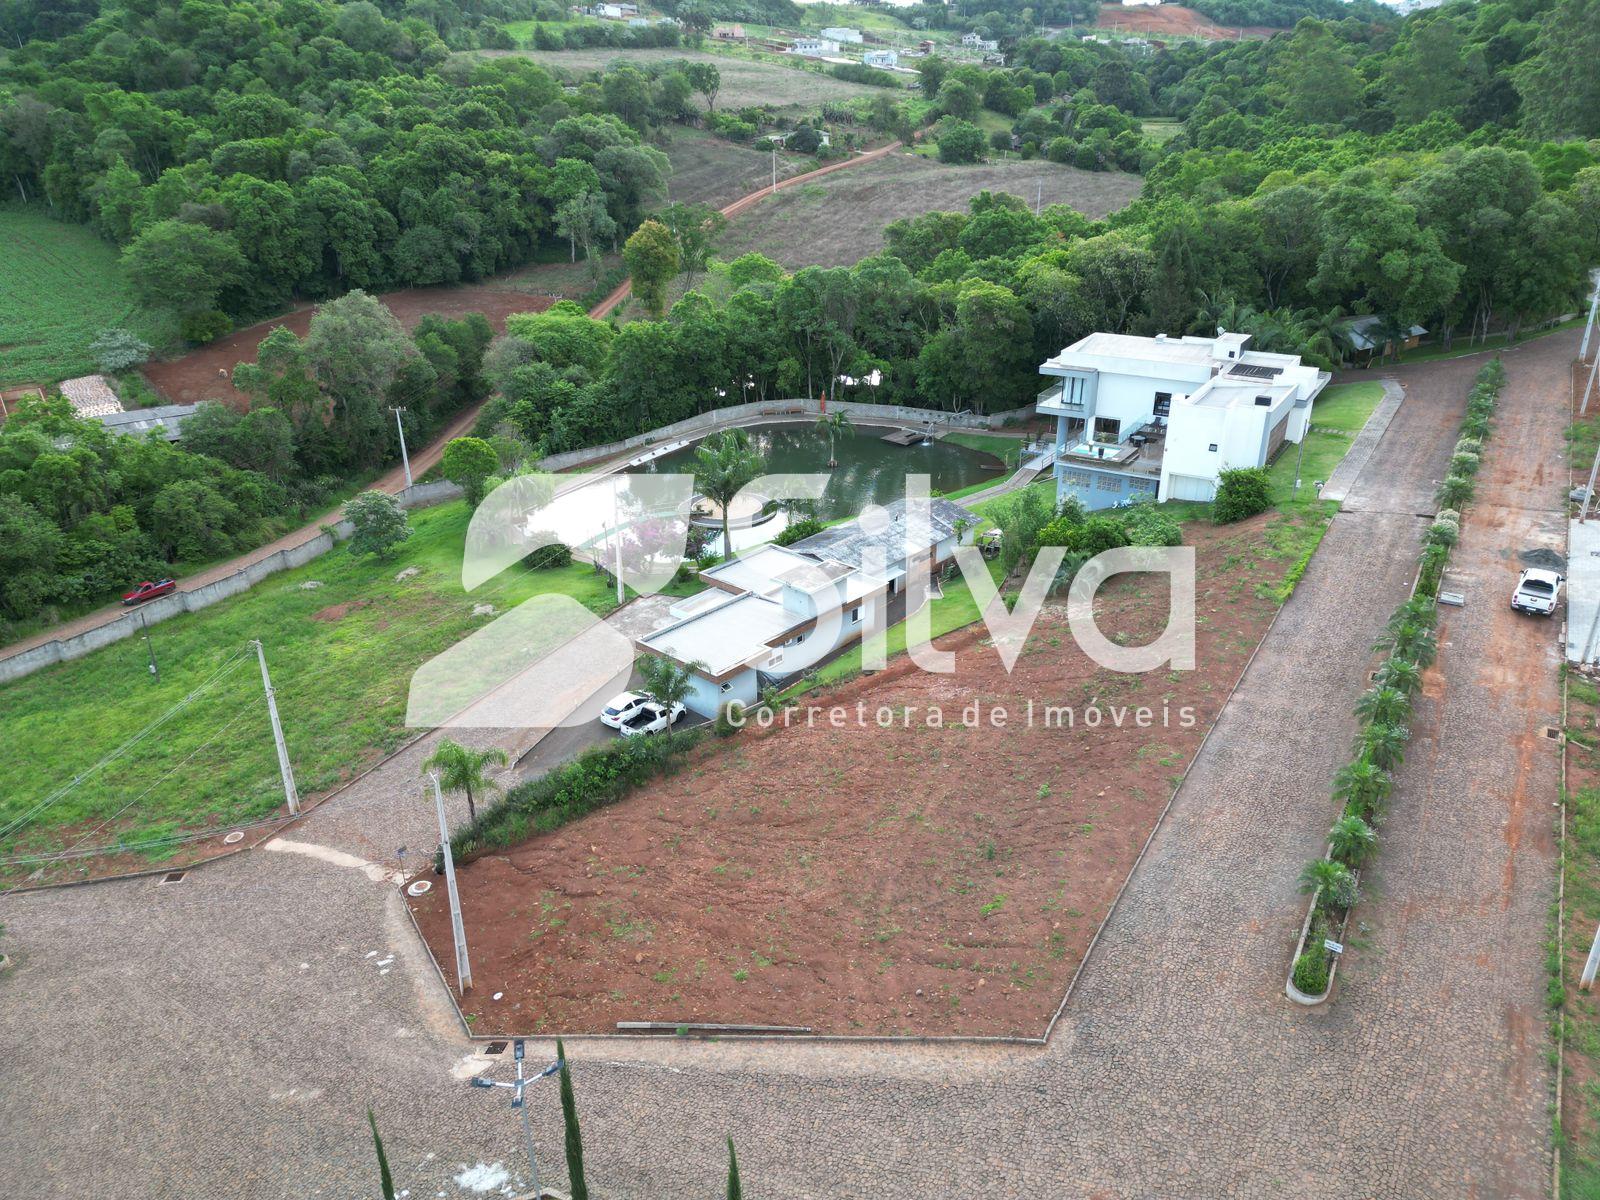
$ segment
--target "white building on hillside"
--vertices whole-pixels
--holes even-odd
[[[800,37],[793,42],[786,52],[807,57],[824,57],[838,54],[840,49],[839,42],[820,38]]]
[[[862,32],[858,29],[847,27],[828,27],[821,30],[820,37],[827,40],[831,40],[843,44],[861,44],[864,40]]]
[[[1220,331],[1216,337],[1148,337],[1094,332],[1042,364],[1039,371],[1054,381],[1038,396],[1037,412],[1057,418],[1055,473],[1058,499],[1074,494],[1090,509],[1110,507],[1140,498],[1210,500],[1222,469],[1267,465],[1287,442],[1300,442],[1309,423],[1312,403],[1331,377],[1294,356],[1246,350],[1249,335]]]
[[[894,49],[874,49],[863,52],[862,61],[865,66],[886,69],[897,68],[899,61],[899,53]]]
[[[701,716],[714,717],[727,703],[754,704],[762,688],[817,665],[868,630],[887,625],[890,606],[902,595],[912,572],[932,570],[950,559],[959,540],[978,523],[974,514],[951,500],[930,499],[926,525],[922,530],[902,499],[884,507],[882,522],[853,521],[827,528],[786,548],[768,544],[700,573],[709,588],[677,603],[669,611],[673,620],[638,641],[638,649],[693,667],[694,690],[685,704]]]

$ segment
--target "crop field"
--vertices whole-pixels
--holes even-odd
[[[473,606],[488,603],[501,613],[534,594],[567,594],[599,614],[614,606],[604,579],[585,563],[543,571],[511,570],[469,595],[460,586],[460,557],[469,510],[459,502],[412,513],[413,535],[388,562],[358,559],[342,546],[297,571],[286,572],[229,601],[150,627],[149,640],[128,639],[0,688],[8,741],[28,752],[0,756],[0,859],[70,848],[128,847],[109,856],[125,870],[160,861],[180,848],[158,840],[270,818],[281,811],[282,793],[251,638],[263,640],[299,790],[306,799],[331,789],[409,736],[404,719],[410,675],[421,664],[494,618],[473,615]],[[145,738],[101,767],[99,761],[195,692],[197,696]],[[0,881],[10,882],[33,868],[0,865]],[[158,682],[148,674],[147,653],[153,653],[161,671]],[[70,863],[49,876],[71,878],[79,866]],[[8,827],[31,812],[33,816],[9,833]],[[413,566],[416,576],[396,578]]]
[[[87,348],[102,329],[118,326],[130,329],[159,350],[176,344],[176,321],[170,314],[151,312],[135,302],[121,269],[116,248],[85,227],[59,222],[36,212],[0,209],[0,387],[35,382],[48,384],[96,369]]]
[[[670,197],[674,202],[701,203],[720,208],[745,195],[771,183],[773,161],[771,155],[723,139],[706,132],[684,127],[674,127],[664,149],[671,163]],[[782,179],[815,167],[815,160],[797,153],[779,153],[776,161],[778,178]]]
[[[883,93],[890,90],[840,80],[780,55],[748,56],[730,51],[718,53],[680,48],[617,49],[595,48],[582,50],[550,51],[482,52],[487,55],[519,53],[558,73],[580,77],[618,62],[645,64],[680,60],[710,62],[717,66],[722,80],[716,105],[727,108],[766,104],[797,110],[812,109],[825,102]]]
[[[1096,219],[1125,206],[1138,195],[1142,180],[1132,174],[1085,172],[1069,166],[1040,161],[1009,161],[970,166],[943,165],[909,154],[893,154],[877,161],[784,191],[757,204],[731,222],[719,241],[718,256],[727,260],[755,250],[789,267],[848,265],[883,249],[883,226],[894,219],[934,211],[966,211],[969,199],[983,190],[1010,192],[1032,202],[1039,194],[1044,204],[1066,204]]]

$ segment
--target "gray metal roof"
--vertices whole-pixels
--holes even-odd
[[[182,422],[197,410],[198,405],[166,405],[97,415],[93,417],[113,432],[126,435],[141,436],[157,429],[169,441],[180,440]]]
[[[860,570],[871,549],[878,548],[874,560],[879,567],[891,566],[913,553],[922,551],[953,535],[961,522],[969,526],[977,523],[976,514],[953,501],[935,498],[927,502],[928,528],[908,541],[907,502],[902,498],[883,507],[888,519],[880,533],[867,533],[861,526],[859,519],[825,529],[788,547],[817,559],[839,562]]]

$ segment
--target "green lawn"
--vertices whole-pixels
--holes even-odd
[[[116,247],[84,226],[59,222],[32,210],[0,208],[0,343],[0,387],[26,383],[48,384],[96,370],[87,348],[101,330],[110,327],[128,328],[161,352],[178,346],[176,319],[172,314],[144,309],[134,299],[121,267]]]
[[[219,682],[125,756],[90,776],[14,835],[0,838],[0,855],[57,848],[83,837],[85,846],[149,839],[180,831],[259,819],[272,813],[283,799],[253,653],[233,657],[254,637],[264,642],[299,788],[307,795],[328,789],[410,735],[403,724],[409,677],[418,666],[493,618],[471,616],[474,604],[491,603],[502,613],[533,594],[565,594],[603,615],[615,601],[604,579],[585,564],[538,572],[514,569],[469,595],[460,586],[460,560],[468,511],[455,502],[414,513],[412,538],[387,563],[359,560],[342,547],[297,571],[277,575],[233,600],[150,627],[150,640],[161,670],[159,684],[148,676],[145,642],[132,638],[0,688],[7,744],[28,751],[0,756],[0,829],[146,726],[222,669]],[[395,575],[414,565],[418,576],[398,582]]]
[[[1312,423],[1316,428],[1353,434],[1358,433],[1383,397],[1383,386],[1378,381],[1328,386],[1316,400],[1312,416]]]
[[[993,455],[1005,463],[1008,468],[1015,468],[1025,441],[1018,438],[992,434],[959,432],[946,434],[941,440]]]

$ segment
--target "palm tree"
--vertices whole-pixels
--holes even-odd
[[[1422,670],[1414,663],[1402,658],[1391,657],[1379,668],[1375,682],[1381,688],[1396,690],[1407,696],[1414,696],[1421,690]]]
[[[1376,846],[1377,836],[1371,826],[1358,815],[1348,814],[1339,819],[1330,830],[1329,839],[1332,846],[1333,858],[1353,868],[1361,866]]]
[[[1300,889],[1306,893],[1319,892],[1318,907],[1328,909],[1342,908],[1347,909],[1356,903],[1359,898],[1357,883],[1351,870],[1342,863],[1327,859],[1317,859],[1307,864],[1300,876]]]
[[[1356,744],[1357,753],[1365,757],[1374,765],[1390,773],[1402,763],[1410,732],[1401,725],[1371,724],[1366,727],[1358,738]]]
[[[1413,663],[1420,668],[1426,668],[1432,664],[1437,654],[1437,641],[1431,629],[1417,622],[1408,620],[1400,623],[1385,632],[1375,644],[1375,649],[1388,651],[1393,656]]]
[[[1334,797],[1346,804],[1348,810],[1353,810],[1368,820],[1375,819],[1392,790],[1392,779],[1386,771],[1366,759],[1358,759],[1341,768],[1334,780]]]
[[[433,771],[438,773],[442,790],[453,793],[462,792],[466,795],[470,821],[476,818],[474,798],[502,790],[501,785],[488,777],[486,770],[491,765],[505,766],[509,761],[505,751],[497,747],[490,747],[480,750],[469,748],[446,738],[441,741],[433,754],[422,765],[423,774]]]
[[[1397,689],[1377,686],[1364,693],[1356,705],[1355,712],[1370,724],[1402,725],[1409,719],[1411,707],[1409,697]]]
[[[741,430],[726,430],[716,439],[707,439],[697,448],[695,474],[701,495],[721,508],[724,556],[732,556],[729,508],[740,491],[765,470],[765,460],[753,447],[747,434]]]
[[[636,664],[644,693],[670,711],[685,700],[695,692],[694,670],[704,668],[704,664],[698,661],[686,665],[667,658],[647,654],[641,656]]]
[[[842,436],[852,430],[852,423],[845,412],[836,409],[833,413],[820,414],[816,427],[818,431],[826,434],[829,441],[829,456],[828,467],[832,469],[838,466],[834,453],[835,436]]]
[[[734,1145],[730,1136],[726,1138],[727,1144],[729,1166],[725,1194],[727,1200],[742,1200],[742,1187]]]

